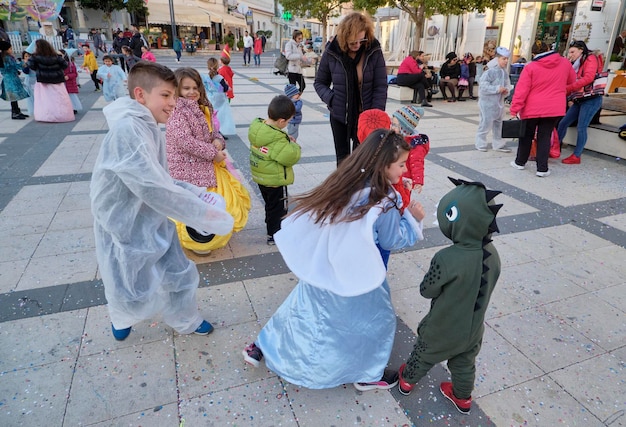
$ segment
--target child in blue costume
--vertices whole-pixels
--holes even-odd
[[[437,216],[440,229],[454,244],[441,250],[435,254],[420,286],[421,295],[432,300],[429,313],[419,323],[417,341],[407,363],[401,366],[399,372],[399,391],[407,396],[419,381],[436,364],[446,360],[453,381],[440,383],[440,392],[450,400],[461,413],[469,414],[475,377],[475,359],[480,350],[484,331],[484,317],[493,291],[500,274],[500,259],[491,239],[491,234],[498,231],[496,216],[502,205],[494,205],[493,198],[501,192],[486,189],[484,184],[449,178],[457,186],[442,198],[438,205]]]
[[[391,353],[396,326],[396,318],[386,283],[386,270],[376,244],[390,250],[411,246],[422,237],[423,207],[414,201],[400,214],[400,196],[391,185],[401,179],[410,148],[402,136],[390,130],[376,130],[320,185],[295,199],[295,207],[275,236],[276,243],[287,265],[299,279],[298,284],[261,331],[257,339],[243,351],[244,361],[256,367],[264,356],[268,368],[291,383],[313,389],[330,388],[352,382],[358,390],[387,389],[397,384],[397,371],[384,371]]]
[[[128,94],[124,87],[124,83],[126,80],[126,75],[120,66],[114,64],[112,56],[107,55],[103,55],[103,65],[98,70],[96,76],[103,82],[103,94],[105,101],[110,102],[115,100]]]
[[[207,92],[207,96],[213,107],[217,113],[217,118],[219,122],[219,130],[222,135],[236,135],[236,130],[234,120],[227,96],[227,92],[229,87],[224,78],[218,73],[219,63],[216,58],[210,58],[206,61],[209,72],[208,76],[203,74],[203,83]]]
[[[16,60],[13,55],[12,45],[7,41],[0,40],[0,72],[3,77],[1,84],[1,89],[0,98],[11,103],[11,107],[12,119],[19,120],[23,120],[29,116],[22,113],[17,101],[28,98],[29,95],[23,86],[19,77],[19,73],[22,67]]]

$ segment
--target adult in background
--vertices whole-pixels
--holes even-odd
[[[581,156],[587,140],[587,129],[596,112],[602,107],[602,95],[588,97],[571,100],[567,103],[569,107],[565,116],[559,123],[557,128],[559,139],[562,143],[568,128],[573,122],[577,120],[577,139],[576,146],[572,155],[562,160],[564,164],[581,164]],[[583,41],[578,40],[571,42],[568,52],[568,56],[576,75],[576,81],[567,84],[567,94],[569,98],[573,93],[581,90],[595,80],[596,73],[601,70],[601,66],[597,56],[591,53],[586,45]]]
[[[443,99],[449,102],[456,102],[457,98],[456,92],[461,72],[460,65],[458,61],[458,57],[455,52],[449,52],[446,56],[446,60],[442,65],[439,73],[440,77],[439,85],[442,93]],[[450,89],[451,95],[450,99],[447,97],[446,88]]]
[[[428,101],[426,95],[426,80],[425,71],[418,63],[417,59],[425,53],[422,51],[411,51],[409,55],[403,60],[398,69],[397,78],[397,84],[400,86],[411,87],[414,91],[412,103],[419,103],[424,107],[433,107]],[[419,93],[419,101],[415,98]]]
[[[147,40],[144,44],[144,39],[136,26],[132,26],[132,36],[130,40],[129,46],[134,56],[141,58],[143,52],[141,48],[143,46],[147,46]]]
[[[615,41],[612,50],[612,54],[616,54],[618,55],[622,54],[624,50],[626,47],[626,30],[623,30],[618,36]]]
[[[387,95],[387,79],[385,62],[380,44],[374,37],[374,27],[370,17],[355,11],[345,17],[338,26],[336,36],[327,47],[320,62],[314,83],[315,90],[330,111],[330,123],[333,136],[338,166],[358,145],[357,128],[359,115],[364,111],[370,109],[385,110]]]
[[[302,63],[305,53],[302,45],[303,35],[302,31],[298,30],[293,30],[292,37],[285,45],[284,54],[288,61],[288,79],[290,84],[297,84],[300,92],[302,94],[306,86],[302,73]]]
[[[122,68],[123,71],[127,71],[127,67],[125,65],[124,56],[122,50],[122,46],[128,46],[130,42],[124,37],[123,33],[120,29],[114,36],[112,44],[112,48],[115,54],[109,55],[119,60],[121,69]]]
[[[34,120],[44,122],[66,122],[73,121],[75,118],[71,101],[65,85],[65,77],[64,70],[68,67],[68,63],[56,52],[50,43],[43,39],[38,39],[35,44],[35,51],[28,61],[28,65],[30,69],[35,71],[37,82],[35,86]]]
[[[250,66],[251,54],[254,42],[252,37],[249,35],[248,31],[245,31],[245,34],[243,38],[244,46],[244,51],[243,56],[244,62],[244,66]]]
[[[65,31],[65,36],[67,40],[67,47],[70,48],[76,48],[75,34],[71,25],[68,25],[66,30]]]
[[[265,48],[267,40],[266,36],[262,33],[261,32],[260,36],[262,44],[262,51],[265,52]]]
[[[549,175],[548,160],[552,133],[559,118],[565,114],[566,104],[566,87],[574,82],[576,78],[574,71],[569,62],[555,51],[549,51],[546,44],[542,52],[538,51],[531,62],[526,64],[516,85],[510,109],[511,116],[518,116],[523,120],[524,136],[520,138],[515,160],[509,164],[516,169],[524,169],[530,154],[532,141],[537,130],[537,152],[536,157],[537,171],[536,176],[543,177]]]
[[[104,42],[103,42],[101,33],[96,29],[92,27],[91,32],[92,38],[94,46],[94,53],[97,59],[98,57],[99,52],[103,52],[103,47]],[[104,51],[105,54],[107,52],[105,51]]]
[[[263,52],[262,41],[259,34],[255,34],[253,46],[254,52],[254,62],[256,67],[260,67],[261,65],[261,55]]]

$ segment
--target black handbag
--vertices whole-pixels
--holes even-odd
[[[501,137],[504,138],[520,138],[524,136],[525,127],[522,119],[512,118],[502,122],[502,126]]]

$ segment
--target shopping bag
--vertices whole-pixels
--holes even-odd
[[[515,118],[511,118],[513,119],[507,120],[502,122],[502,127],[501,138],[519,138],[524,136],[524,131],[525,127],[523,125],[523,120]]]

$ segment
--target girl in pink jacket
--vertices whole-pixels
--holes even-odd
[[[565,114],[566,104],[566,87],[575,81],[575,74],[569,61],[561,56],[555,51],[547,51],[546,45],[544,51],[536,55],[531,62],[525,66],[516,85],[510,110],[511,117],[519,116],[524,121],[525,131],[523,136],[519,140],[516,159],[509,164],[516,169],[523,170],[529,157],[533,138],[537,129],[537,148],[536,161],[537,167],[536,176],[541,177],[549,176],[548,162],[551,136],[558,119]]]

